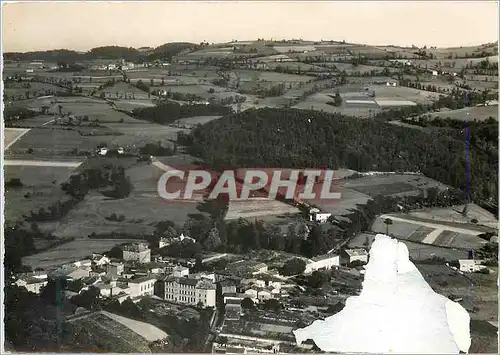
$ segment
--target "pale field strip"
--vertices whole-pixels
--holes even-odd
[[[76,168],[82,164],[82,162],[63,162],[53,161],[33,160],[4,160],[4,166],[25,166],[48,167],[63,167]]]
[[[376,102],[372,100],[361,100],[351,99],[347,99],[346,98],[345,103],[350,104],[376,104]]]
[[[458,233],[466,234],[474,236],[480,235],[485,232],[481,231],[478,231],[465,228],[462,228],[439,224],[439,222],[433,223],[412,220],[389,215],[383,215],[378,218],[384,219],[388,218],[394,221],[396,221],[408,223],[415,224],[439,230],[439,234],[440,233],[445,230]],[[434,237],[433,231],[425,238],[427,239],[431,234],[434,241],[438,236],[438,235]],[[423,242],[426,243],[425,239]]]
[[[416,106],[416,103],[408,100],[400,100],[380,99],[375,99],[375,102],[380,106]]]
[[[422,243],[427,244],[431,244],[435,242],[435,241],[444,230],[444,229],[440,228],[442,229],[436,229],[429,233],[422,241]]]

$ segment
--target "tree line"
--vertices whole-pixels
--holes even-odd
[[[326,166],[332,169],[348,168],[358,171],[407,171],[420,172],[427,176],[449,185],[464,190],[468,184],[473,199],[477,200],[493,198],[497,200],[498,160],[498,151],[488,152],[471,145],[469,152],[469,182],[465,178],[465,150],[464,139],[446,135],[442,132],[413,130],[385,123],[384,113],[380,114],[379,119],[369,120],[308,110],[266,108],[257,110],[248,110],[240,114],[229,115],[196,128],[189,136],[181,135],[181,142],[191,145],[186,149],[194,156],[203,159],[210,167],[233,166],[243,167],[264,166],[294,168],[309,168],[317,166]]]

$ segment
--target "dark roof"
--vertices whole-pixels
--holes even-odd
[[[177,282],[177,283],[191,286],[195,286],[198,284],[199,280],[183,277],[178,277],[170,276],[166,278],[165,277],[164,281],[169,283],[173,282]]]

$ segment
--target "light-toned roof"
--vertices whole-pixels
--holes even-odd
[[[321,255],[311,258],[311,261],[315,262],[318,261],[324,260],[337,258],[339,256],[335,254],[324,254],[322,255]]]
[[[357,249],[346,249],[345,252],[347,255],[352,256],[363,256],[368,255],[368,253],[365,249],[359,248],[355,248]]]

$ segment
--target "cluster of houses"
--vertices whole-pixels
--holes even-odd
[[[100,254],[93,254],[90,258],[63,265],[49,272],[37,271],[20,275],[15,283],[33,293],[40,293],[43,287],[52,279],[64,279],[70,282],[79,280],[77,288],[71,288],[66,291],[68,297],[72,297],[94,287],[99,289],[101,297],[117,299],[120,303],[129,298],[136,302],[145,296],[155,297],[166,301],[202,307],[216,307],[216,286],[219,282],[224,300],[235,306],[247,297],[258,303],[272,298],[278,299],[289,294],[287,290],[295,285],[276,270],[269,270],[267,264],[253,260],[240,260],[227,265],[225,271],[191,274],[190,270],[195,264],[194,260],[178,259],[151,255],[151,250],[147,243],[140,242],[122,246],[122,259],[116,259]],[[368,255],[364,249],[359,250],[347,250],[344,256],[328,254],[305,260],[306,266],[304,273],[309,274],[317,270],[327,270],[339,266],[344,262],[348,264],[356,260],[367,262]],[[182,234],[173,238],[161,238],[158,245],[160,249],[175,243],[195,240]],[[227,254],[213,254],[203,258],[202,263],[212,262],[228,256]]]

